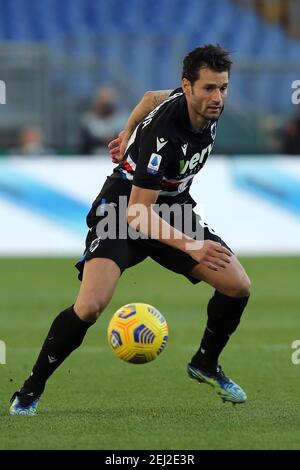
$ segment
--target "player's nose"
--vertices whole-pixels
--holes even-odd
[[[214,91],[213,96],[212,94],[212,99],[215,104],[220,104],[222,101],[222,97],[221,92],[219,88],[216,88]]]

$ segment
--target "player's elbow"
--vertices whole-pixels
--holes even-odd
[[[155,96],[155,92],[153,91],[146,91],[143,96],[143,99],[148,101],[152,101]]]
[[[150,109],[152,109],[155,101],[155,92],[153,91],[146,91],[143,96],[143,98],[142,100],[146,106]]]

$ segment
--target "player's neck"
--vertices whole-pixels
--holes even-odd
[[[192,107],[188,105],[188,112],[191,125],[191,127],[195,130],[200,130],[204,128],[207,124],[209,120],[205,118],[199,114],[194,111]]]

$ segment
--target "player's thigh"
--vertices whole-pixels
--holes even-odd
[[[83,276],[81,286],[74,306],[74,310],[81,319],[88,321],[94,321],[109,303],[116,287],[121,273],[119,266],[112,260],[107,258],[94,258],[85,262],[83,272]]]
[[[211,270],[205,266],[198,264],[190,271],[190,275],[194,278],[205,281],[206,282],[225,295],[233,297],[242,297],[250,295],[250,289],[251,285],[250,280],[245,270],[235,255],[231,255],[230,262],[226,268],[215,271]]]

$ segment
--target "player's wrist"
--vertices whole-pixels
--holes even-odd
[[[175,248],[177,248],[194,258],[195,258],[196,254],[203,246],[203,242],[198,241],[191,238],[184,234],[182,234],[182,238],[178,239],[175,239],[175,244],[176,244]]]
[[[204,241],[198,240],[190,239],[185,242],[185,252],[194,259],[199,262],[200,258],[201,258],[201,254],[204,247]]]

